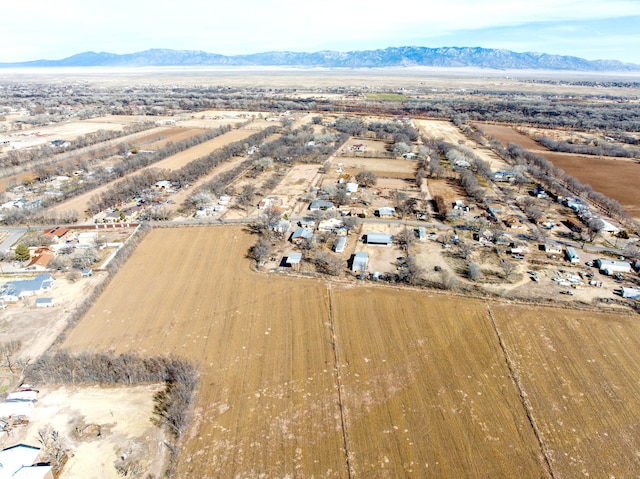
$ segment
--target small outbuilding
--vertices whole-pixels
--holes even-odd
[[[567,247],[566,250],[566,257],[569,262],[574,263],[579,263],[580,259],[573,247]]]
[[[338,253],[342,253],[345,251],[347,238],[344,236],[339,236],[334,243],[333,248],[334,252]]]
[[[361,272],[365,272],[367,268],[368,264],[369,254],[366,252],[356,252],[353,257],[352,262],[351,271],[356,273]]]
[[[298,270],[302,259],[302,253],[298,252],[292,252],[290,253],[289,253],[286,260],[286,264],[294,269]]]
[[[640,299],[640,290],[639,288],[627,287],[622,287],[621,289],[621,293],[623,298],[632,299]]]
[[[40,308],[53,307],[55,303],[54,298],[48,297],[45,297],[41,298],[37,298],[35,302],[35,307]]]

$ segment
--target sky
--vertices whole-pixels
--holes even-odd
[[[520,52],[535,52],[576,56],[590,60],[611,59],[640,64],[640,0],[539,0],[526,2],[510,0],[406,0],[395,2],[352,0],[244,0],[237,2],[230,0],[112,0],[101,2],[82,0],[24,0],[4,2],[0,16],[0,62],[16,62],[42,59],[55,60],[88,51],[124,54],[155,48],[203,51],[228,55],[254,53],[278,50],[313,52],[323,50],[351,51],[403,46],[441,47],[445,46],[499,48]]]

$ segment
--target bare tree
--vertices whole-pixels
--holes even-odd
[[[501,266],[504,274],[505,279],[509,280],[509,279],[515,270],[516,268],[516,264],[503,258],[501,262]]]
[[[482,277],[482,273],[481,269],[476,263],[470,262],[467,266],[467,275],[472,281],[476,281],[480,279]]]
[[[597,236],[601,233],[604,228],[604,223],[601,219],[597,218],[592,218],[587,222],[587,226],[589,238],[589,242],[593,242]]]
[[[262,267],[268,259],[271,254],[271,243],[267,238],[261,237],[256,243],[249,251],[249,256],[256,261],[258,267]]]
[[[371,171],[367,170],[363,170],[355,175],[355,179],[361,187],[362,186],[367,187],[375,185],[377,182],[377,176]]]
[[[411,245],[415,240],[416,237],[415,232],[412,228],[405,227],[396,237],[399,244],[403,249],[407,254]]]

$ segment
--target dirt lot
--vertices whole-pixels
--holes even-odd
[[[416,162],[404,159],[372,158],[359,157],[355,158],[341,157],[337,157],[333,164],[343,163],[343,173],[354,176],[362,170],[368,170],[373,172],[379,177],[391,178],[410,179],[414,178],[417,166]]]
[[[104,279],[105,273],[96,272],[91,278],[84,278],[71,283],[61,275],[54,275],[55,283],[51,291],[39,296],[50,297],[54,298],[55,304],[52,308],[35,308],[35,301],[38,296],[28,297],[17,303],[8,305],[6,309],[0,311],[0,332],[2,336],[1,341],[19,340],[23,344],[19,356],[25,359],[34,359],[47,350],[66,326],[70,313],[82,302],[84,297],[88,296],[95,286]],[[34,275],[24,277],[14,276],[7,276],[0,278],[0,284],[10,281],[22,279],[32,279]],[[37,334],[34,334],[34,325],[36,325]]]
[[[438,138],[453,144],[466,144],[471,141],[464,135],[461,132],[454,124],[448,121],[438,120],[415,120],[416,127],[420,130],[420,132],[429,138],[439,139]]]
[[[138,462],[145,472],[160,476],[166,451],[161,430],[151,423],[154,404],[152,396],[164,386],[157,385],[127,387],[74,387],[44,386],[41,390],[27,429],[17,429],[10,442],[20,441],[32,445],[39,445],[37,436],[40,429],[49,426],[58,431],[69,449],[70,457],[58,479],[84,479],[93,478],[116,479],[122,477],[113,467],[122,455]],[[77,428],[84,432],[81,436],[76,433]]]
[[[281,181],[274,191],[275,195],[269,195],[278,197],[281,206],[292,211],[294,215],[300,214],[307,204],[298,200],[307,192],[311,186],[316,184],[321,176],[319,165],[308,164],[294,165]]]
[[[255,239],[238,228],[154,229],[64,343],[74,350],[96,349],[187,356],[198,361],[202,371],[194,422],[184,446],[179,477],[348,477],[347,470],[361,477],[512,477],[548,477],[545,462],[483,301],[389,288],[361,288],[300,278],[252,273],[243,255]],[[566,336],[559,351],[575,347],[575,364],[597,369],[600,360],[630,366],[637,363],[633,317],[550,310],[505,316],[515,310],[492,305],[508,339],[515,334],[527,335],[529,321],[541,321],[551,337],[558,336],[579,317],[586,317],[584,340]],[[613,424],[627,422],[620,436],[614,428],[598,427],[599,440],[612,444],[607,456],[589,457],[588,468],[594,477],[618,464],[633,464],[626,451],[640,446],[633,428],[639,416],[631,398],[618,403],[617,388],[620,381],[611,379],[597,403]],[[568,385],[547,386],[557,370],[579,375],[558,355],[551,366],[524,340],[505,343],[517,362],[517,372],[527,395],[541,392],[535,400],[562,406]],[[585,449],[580,441],[591,434],[592,426],[564,428],[559,412],[536,402],[533,409],[544,438],[550,439],[546,452],[562,473],[554,477],[573,477],[562,469],[574,452]],[[590,417],[591,406],[576,396],[567,415]],[[602,358],[590,364],[591,342]],[[604,345],[597,336],[601,329],[613,338]],[[544,432],[563,430],[562,442]],[[625,379],[630,391],[637,386],[630,377]],[[596,373],[613,376],[613,368]],[[578,377],[587,388],[588,375]]]

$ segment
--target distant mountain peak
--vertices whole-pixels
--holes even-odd
[[[197,50],[177,50],[157,48],[129,54],[83,52],[61,60],[43,60],[15,63],[0,63],[0,68],[21,67],[95,67],[198,66],[270,66],[348,68],[372,68],[420,66],[431,67],[473,67],[491,69],[517,69],[583,71],[640,71],[640,65],[611,60],[601,60],[591,61],[572,56],[553,55],[536,52],[519,53],[503,49],[490,49],[479,47],[445,47],[433,48],[414,46],[404,46],[373,50],[341,52],[326,50],[311,53],[284,51],[275,51],[244,55],[229,56]]]

